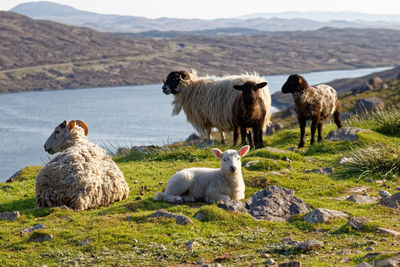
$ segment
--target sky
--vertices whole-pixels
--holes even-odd
[[[166,17],[183,18],[199,18],[206,19],[235,17],[255,13],[274,13],[288,11],[347,11],[364,13],[383,14],[391,14],[400,13],[400,0],[300,0],[200,0],[54,0],[50,2],[55,2],[71,6],[77,9],[105,14],[111,14],[140,16],[152,18]],[[0,10],[8,11],[17,5],[26,2],[35,2],[27,0],[0,0]]]

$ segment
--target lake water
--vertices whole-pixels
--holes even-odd
[[[183,112],[177,116],[171,116],[173,97],[164,95],[161,89],[161,84],[153,85],[83,89],[37,92],[12,93],[0,94],[0,182],[4,181],[17,171],[28,165],[42,165],[49,160],[49,155],[44,151],[43,146],[48,137],[56,126],[64,120],[80,119],[86,122],[89,128],[89,139],[93,142],[111,148],[116,147],[138,145],[160,145],[186,139],[194,130],[191,125],[187,123]],[[340,78],[358,77],[390,68],[367,68],[363,69],[328,71],[308,73],[303,74],[310,84],[315,84],[329,81]],[[271,93],[278,91],[286,80],[288,75],[267,76]]]

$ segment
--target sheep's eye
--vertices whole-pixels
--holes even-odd
[[[225,157],[223,160],[224,161],[226,161]]]
[[[61,132],[57,130],[56,132],[55,130],[55,134],[59,134]]]

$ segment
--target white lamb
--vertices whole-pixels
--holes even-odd
[[[52,207],[65,205],[74,210],[83,210],[109,204],[127,198],[129,194],[129,188],[124,178],[123,174],[113,160],[106,153],[103,149],[89,141],[86,136],[88,132],[86,124],[79,120],[75,120],[68,123],[65,121],[57,126],[44,145],[45,150],[51,154],[61,152],[41,169],[36,178],[36,205],[39,207]]]
[[[250,81],[257,83],[266,82],[264,78],[256,74],[228,75],[221,77],[214,77],[210,76],[202,77],[198,77],[197,72],[193,69],[191,72],[181,71],[171,72],[164,83],[162,88],[164,93],[168,95],[173,93],[174,97],[172,115],[178,115],[183,108],[186,115],[187,119],[200,134],[210,139],[211,130],[214,126],[220,132],[222,144],[225,142],[224,132],[233,131],[232,110],[233,104],[239,91],[233,89],[234,86],[240,84]],[[264,86],[260,91],[260,98],[263,100],[266,110],[262,131],[265,132],[267,126],[271,124],[270,119],[271,99],[268,86]]]
[[[244,198],[245,185],[243,179],[241,169],[241,158],[246,155],[251,147],[247,145],[238,150],[227,150],[223,152],[215,147],[211,150],[215,157],[221,160],[221,165],[219,169],[207,168],[192,168],[184,169],[174,174],[168,181],[164,192],[159,192],[155,195],[154,200],[162,200],[173,203],[181,203],[184,201],[196,201],[215,202],[226,199],[240,200]]]

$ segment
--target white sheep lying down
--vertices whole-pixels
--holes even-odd
[[[209,168],[201,168],[197,167],[184,169],[174,174],[168,181],[164,192],[159,192],[155,195],[154,200],[162,200],[173,203],[180,203],[184,201],[196,201],[215,202],[226,199],[240,200],[244,198],[245,185],[243,179],[241,169],[241,157],[245,156],[251,147],[247,145],[238,150],[227,150],[223,152],[215,147],[211,150],[215,157],[221,160],[221,165],[219,169]]]
[[[107,205],[115,201],[123,200],[129,196],[129,188],[124,178],[123,174],[113,160],[106,153],[103,149],[89,141],[86,136],[88,131],[85,123],[79,120],[75,120],[68,123],[65,121],[55,128],[54,132],[49,137],[44,147],[48,153],[53,154],[57,152],[62,152],[49,162],[41,169],[36,178],[36,205],[39,207],[52,207],[65,205],[74,210],[82,210]]]
[[[209,76],[199,77],[196,71],[192,70],[191,72],[183,71],[179,71],[171,72],[164,83],[162,88],[164,93],[168,95],[172,94],[174,95],[172,115],[178,115],[183,108],[187,119],[201,135],[210,138],[212,128],[217,128],[221,135],[221,142],[225,142],[224,132],[233,131],[232,111],[232,107],[236,97],[239,93],[233,86],[250,81],[257,83],[266,82],[264,78],[256,74],[228,75],[220,77]],[[260,96],[264,103],[266,110],[262,132],[265,132],[267,126],[271,124],[270,117],[271,119],[271,97],[269,91],[269,86],[264,86],[260,92]]]

